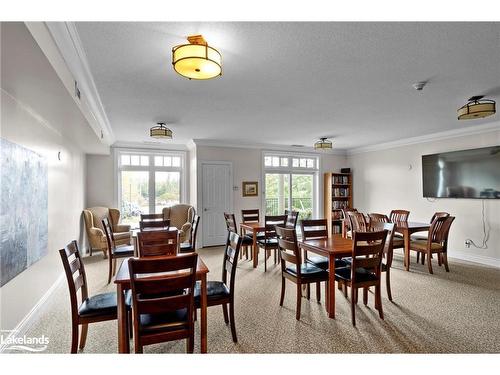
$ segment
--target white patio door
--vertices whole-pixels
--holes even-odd
[[[226,244],[227,232],[223,212],[232,212],[232,165],[228,162],[201,162],[202,174],[202,211],[201,213],[203,246],[213,246]]]

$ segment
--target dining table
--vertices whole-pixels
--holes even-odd
[[[117,287],[118,329],[118,353],[130,353],[130,345],[128,329],[132,329],[132,327],[128,327],[127,320],[127,314],[125,300],[126,291],[131,289],[130,275],[128,261],[131,258],[125,258],[120,266],[115,279],[115,283]],[[201,314],[200,329],[201,353],[207,353],[207,276],[209,269],[200,257],[198,257],[196,272],[196,280],[200,281],[201,285],[201,292],[200,309]]]
[[[402,221],[400,222],[395,222],[395,229],[397,233],[401,233],[403,237],[404,243],[404,266],[406,271],[409,271],[410,259],[410,248],[411,234],[418,232],[428,232],[430,228],[431,224],[427,223],[417,222]]]
[[[335,318],[335,259],[352,256],[353,241],[349,238],[345,238],[340,234],[336,234],[324,239],[313,239],[298,241],[299,247],[306,251],[315,253],[327,257],[329,261],[328,264],[329,278],[326,299],[326,308],[329,318]]]
[[[245,223],[240,223],[240,230],[243,236],[244,235],[249,232],[252,233],[253,243],[252,247],[253,255],[253,268],[256,268],[258,265],[258,255],[259,251],[257,242],[257,238],[258,234],[265,231],[265,222],[247,222]]]

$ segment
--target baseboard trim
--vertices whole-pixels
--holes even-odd
[[[453,251],[452,253],[448,253],[450,258],[470,262],[476,263],[487,266],[495,268],[500,268],[500,259],[490,257],[486,256],[476,255],[461,251]]]
[[[7,342],[9,338],[16,337],[21,337],[27,333],[32,326],[35,319],[39,314],[43,305],[45,304],[63,280],[65,278],[64,273],[61,273],[56,280],[52,285],[34,306],[26,315],[16,326],[10,333],[5,340]],[[0,344],[0,353],[3,353],[6,348],[7,344]]]

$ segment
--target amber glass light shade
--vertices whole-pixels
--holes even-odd
[[[210,79],[222,75],[222,58],[220,53],[214,48],[207,45],[209,44],[195,44],[194,43],[176,46],[172,50],[172,63],[175,71],[179,74],[189,79],[204,80]]]
[[[462,120],[484,118],[490,116],[496,113],[496,105],[495,101],[491,100],[481,99],[480,98],[475,100],[471,100],[466,104],[460,108],[459,108],[457,112],[458,116],[458,120]]]
[[[172,130],[171,130],[165,126],[165,123],[158,123],[158,125],[151,128],[150,131],[150,135],[152,138],[159,139],[172,139]]]
[[[330,141],[326,138],[319,138],[321,139],[314,144],[314,148],[317,150],[327,150],[332,149],[332,142]]]

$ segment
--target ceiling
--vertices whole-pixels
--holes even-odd
[[[77,22],[77,27],[95,82],[118,142],[149,142],[148,130],[157,121],[166,121],[174,132],[174,143],[185,143],[191,139],[237,144],[291,145],[296,144],[310,146],[321,136],[333,137],[335,149],[349,149],[499,121],[497,116],[481,120],[457,121],[455,111],[472,95],[485,94],[500,102],[500,23],[409,23],[269,22],[201,23]],[[171,64],[171,47],[185,43],[185,36],[202,33],[207,41],[221,52],[223,57],[223,77],[205,81],[190,81],[175,73]],[[429,81],[423,91],[416,91],[411,85],[418,81]]]

